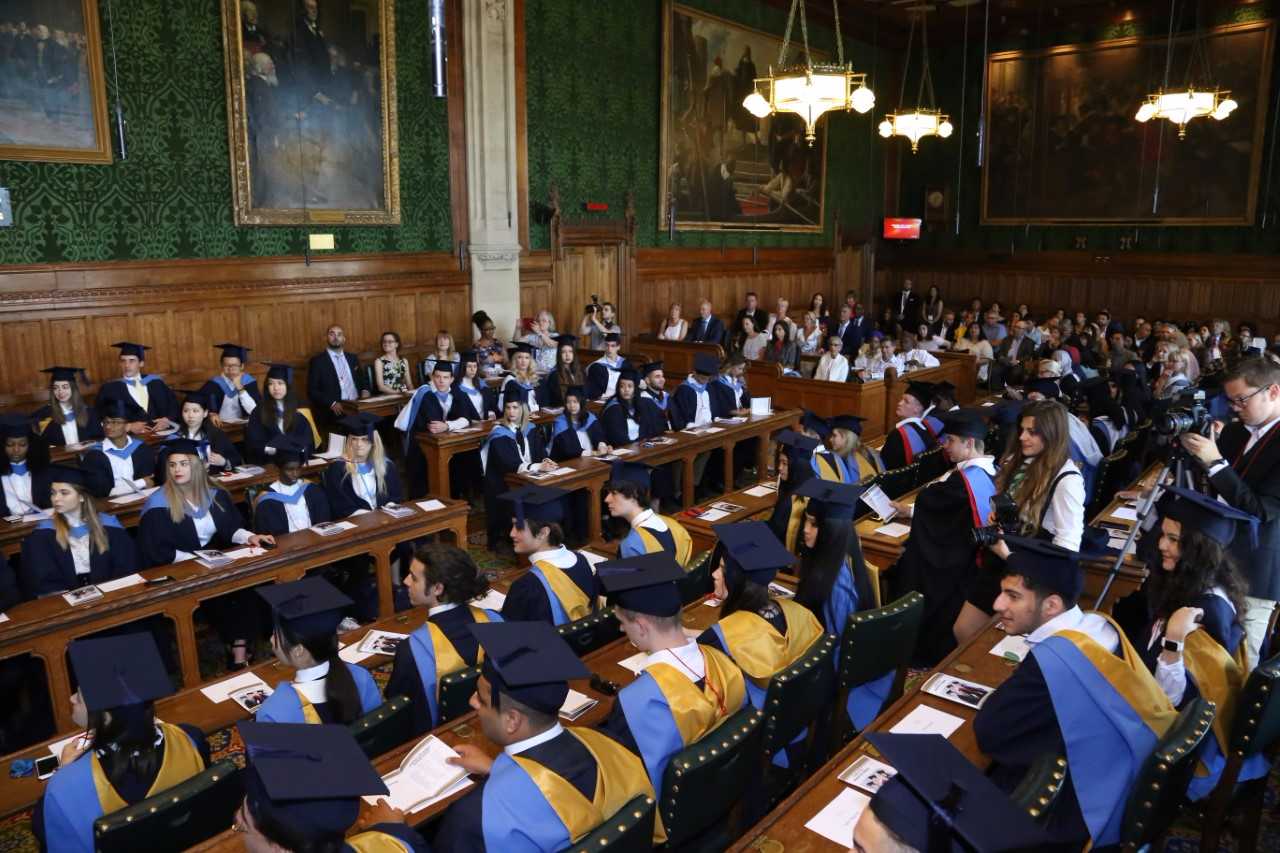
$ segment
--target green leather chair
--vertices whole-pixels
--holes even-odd
[[[699,741],[673,756],[664,773],[659,796],[659,813],[667,834],[666,850],[693,853],[723,850],[746,829],[735,815],[744,799],[748,783],[758,776],[764,713],[749,704]]]
[[[692,558],[687,572],[677,582],[683,604],[687,605],[711,593],[714,586],[712,576],[713,568],[710,564],[713,550],[706,550]]]
[[[851,615],[841,637],[840,661],[837,676],[838,693],[834,718],[832,743],[838,746],[850,740],[856,734],[844,710],[849,692],[860,685],[872,682],[890,672],[896,672],[894,682],[881,710],[894,702],[902,693],[906,673],[913,654],[923,613],[924,597],[913,591],[880,608],[857,612]]]
[[[467,714],[471,709],[469,701],[475,691],[481,668],[478,664],[449,674],[439,678],[438,707],[438,726]]]
[[[1023,809],[1038,823],[1045,824],[1051,808],[1062,788],[1066,777],[1067,763],[1065,756],[1046,753],[1033,762],[1019,784],[1010,795],[1010,800]]]
[[[357,742],[368,757],[373,759],[409,741],[413,736],[410,698],[403,696],[396,696],[387,700],[383,704],[354,721],[349,726]]]
[[[653,849],[653,838],[656,801],[642,794],[630,801],[598,828],[568,848],[568,853],[594,853],[601,850],[610,853],[647,853]]]
[[[833,659],[839,641],[834,635],[823,634],[803,656],[771,679],[763,702],[762,773],[768,782],[760,796],[748,796],[752,806],[752,818],[758,819],[825,759],[826,745],[817,743],[829,730],[829,716],[832,712],[835,690],[835,670]],[[795,759],[785,769],[773,764],[772,757],[798,738],[802,733],[806,734]],[[764,811],[756,812],[762,805]]]
[[[98,818],[93,825],[95,849],[101,853],[134,853],[145,850],[184,850],[223,832],[231,826],[244,797],[243,784],[239,771],[231,761],[223,760],[178,785],[126,808]]]
[[[581,657],[612,642],[622,636],[621,627],[610,606],[576,620],[557,627],[557,632],[574,650],[577,655]]]
[[[1127,851],[1145,850],[1149,845],[1154,849],[1163,849],[1162,840],[1168,829],[1184,810],[1186,790],[1194,771],[1199,746],[1212,727],[1217,707],[1200,696],[1185,705],[1175,722],[1144,762],[1129,794],[1120,831],[1120,847]]]

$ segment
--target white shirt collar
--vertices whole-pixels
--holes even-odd
[[[276,493],[291,496],[307,486],[306,482],[302,480],[298,480],[291,486],[285,485],[278,480],[271,484],[270,489]]]
[[[297,670],[292,681],[296,683],[301,683],[318,680],[326,677],[329,671],[329,662],[326,660],[314,666]]]
[[[908,424],[912,424],[913,423],[923,425],[923,422],[920,417],[909,417],[898,422],[895,426],[895,428],[899,428]]]
[[[1053,618],[1028,635],[1025,640],[1032,645],[1042,642],[1055,634],[1065,630],[1074,630],[1085,634],[1111,652],[1115,651],[1119,643],[1119,638],[1115,630],[1104,617],[1096,613],[1086,613],[1077,605]]]
[[[530,563],[547,562],[558,568],[569,568],[576,564],[577,558],[571,550],[562,545],[556,548],[545,550],[529,555]]]
[[[646,508],[636,515],[631,524],[631,527],[636,528],[642,526],[644,522],[649,521],[655,514],[652,509]]]
[[[435,615],[451,610],[460,606],[458,603],[445,603],[443,604],[439,604],[428,609],[427,614],[428,618]]]
[[[994,477],[996,473],[994,461],[994,457],[989,455],[983,455],[969,459],[957,464],[957,470],[962,470],[969,467],[978,467]]]
[[[540,733],[508,745],[503,749],[507,755],[516,755],[553,739],[563,733],[563,727],[557,721],[553,726]]]
[[[666,663],[692,681],[705,678],[706,672],[706,666],[702,651],[697,641],[692,639],[683,645],[659,650],[649,654],[646,659],[645,666],[660,663]]]
[[[1277,424],[1280,423],[1280,415],[1263,424],[1258,426],[1250,426],[1246,425],[1246,429],[1257,439],[1261,438]]]

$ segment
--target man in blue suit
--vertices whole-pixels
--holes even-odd
[[[686,342],[700,342],[718,344],[723,344],[725,330],[722,321],[713,314],[712,306],[709,300],[703,299],[699,307],[699,317],[690,322],[690,326],[685,338]]]

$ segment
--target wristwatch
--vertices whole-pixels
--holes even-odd
[[[1166,638],[1162,638],[1161,646],[1164,651],[1180,654],[1182,653],[1185,645],[1185,641],[1176,641]]]

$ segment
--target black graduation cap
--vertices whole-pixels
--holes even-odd
[[[295,582],[279,583],[256,587],[256,591],[272,608],[275,618],[299,636],[321,636],[334,634],[344,615],[344,610],[352,605],[354,601],[322,577],[307,577]]]
[[[184,392],[183,404],[190,403],[196,404],[207,410],[213,409],[212,401],[209,394],[201,390],[193,390]]]
[[[161,446],[164,452],[168,454],[186,454],[194,456],[199,456],[200,446],[198,442],[192,439],[185,437],[172,437],[164,442]]]
[[[621,334],[614,332],[610,332],[603,335],[603,340],[607,343],[621,343]]]
[[[86,476],[84,471],[77,467],[68,465],[51,465],[46,470],[46,476],[50,483],[62,483],[82,487],[86,487]]]
[[[939,414],[939,418],[942,423],[942,433],[960,438],[967,437],[981,440],[985,439],[988,430],[988,426],[981,412],[970,409],[960,409]]]
[[[66,381],[75,383],[77,376],[83,372],[83,368],[78,367],[56,366],[44,368],[41,372],[50,374],[50,381]]]
[[[568,681],[590,677],[589,671],[567,643],[548,621],[509,621],[503,622],[471,623],[468,627],[484,651],[483,673],[489,682],[495,707],[500,707],[499,693],[505,694],[529,707],[555,716],[568,695]]]
[[[808,480],[797,489],[795,494],[816,501],[824,506],[826,517],[836,519],[853,519],[863,489],[856,485],[813,478]]]
[[[375,431],[375,426],[379,418],[367,413],[359,413],[346,416],[339,420],[339,424],[344,428],[346,436],[359,436],[371,439]]]
[[[111,347],[119,349],[121,356],[135,356],[141,360],[145,360],[145,352],[151,347],[136,343],[124,341],[111,344]]]
[[[1024,810],[1020,808],[955,747],[939,734],[868,733],[867,739],[898,772],[873,795],[869,808],[877,819],[913,849],[924,851],[983,851],[987,853],[1042,849],[1050,843],[1049,837]]]
[[[778,433],[774,440],[778,443],[800,453],[811,453],[821,443],[816,439],[790,429],[785,429]]]
[[[289,837],[307,841],[340,840],[358,817],[361,796],[390,793],[347,726],[341,725],[244,722],[237,725],[247,753],[246,799],[251,812],[258,821],[266,819],[287,832]]]
[[[219,343],[213,345],[214,348],[221,349],[223,358],[232,357],[238,358],[243,364],[248,362],[248,354],[251,349],[241,345],[232,343]]]
[[[1073,602],[1077,600],[1083,588],[1083,573],[1078,562],[1078,553],[1063,548],[1048,541],[1034,538],[1007,536],[1003,538],[1011,553],[1006,562],[1005,573],[1020,575],[1062,596],[1066,601]]]
[[[644,364],[640,372],[646,377],[655,371],[664,370],[664,362],[660,360],[659,361],[649,362]]]
[[[508,349],[508,356],[511,357],[519,353],[527,354],[531,356],[534,354],[532,346],[526,342],[517,342]]]
[[[832,428],[830,423],[827,419],[820,416],[811,411],[807,410],[803,413],[801,424],[803,428],[817,434],[820,438],[824,439],[830,436]]]
[[[447,359],[438,359],[433,363],[432,372],[446,372],[452,374],[455,372],[455,363]]]
[[[713,524],[712,529],[719,541],[719,548],[724,558],[726,572],[735,571],[745,574],[749,580],[762,585],[766,584],[781,570],[788,568],[794,564],[796,557],[788,551],[765,521],[744,521],[736,523]]]
[[[1253,549],[1258,547],[1258,529],[1260,522],[1257,517],[1237,510],[1216,499],[1179,486],[1171,486],[1166,489],[1166,495],[1173,495],[1176,499],[1162,503],[1162,514],[1205,535],[1224,546],[1230,546],[1241,523],[1248,525]]]
[[[955,400],[956,386],[948,380],[943,380],[933,384],[932,389],[934,398],[943,397],[949,400]]]
[[[290,383],[292,379],[293,370],[292,366],[284,363],[273,363],[269,364],[268,370],[266,376],[267,379],[278,379]]]
[[[720,362],[718,358],[708,353],[699,353],[695,355],[693,366],[693,373],[701,375],[712,376],[719,372]]]
[[[862,423],[867,419],[863,417],[849,414],[834,416],[830,422],[832,428],[836,428],[845,429],[855,434],[860,436],[862,431]]]
[[[140,704],[166,696],[174,691],[154,638],[149,632],[75,640],[68,646],[68,656],[87,710],[91,712]]]
[[[474,350],[466,350],[459,353],[459,364],[462,365],[471,362],[479,362],[478,353]]]
[[[575,396],[584,401],[588,399],[583,385],[572,385],[562,390],[562,397]]]
[[[630,367],[625,367],[621,369],[619,376],[619,381],[623,380],[627,380],[632,382],[638,384],[640,377],[638,372],[634,369]]]
[[[577,335],[569,334],[561,334],[553,336],[553,339],[557,342],[558,346],[576,346],[578,339]]]
[[[273,461],[279,466],[291,461],[295,461],[305,464],[308,457],[308,448],[298,443],[288,436],[283,434],[275,437],[267,442],[267,447],[274,449]]]
[[[1061,395],[1061,390],[1057,381],[1052,378],[1045,377],[1034,379],[1026,383],[1024,387],[1024,392],[1028,394],[1033,393],[1039,393],[1046,399],[1058,399]]]
[[[922,406],[927,408],[931,404],[933,397],[933,385],[929,383],[920,381],[910,381],[907,385],[904,393],[909,395],[916,399]]]
[[[100,400],[98,404],[100,411],[100,420],[113,419],[119,419],[128,420],[130,414],[127,403],[122,398],[111,398],[104,400]]]
[[[604,562],[597,566],[597,576],[609,597],[611,602],[627,610],[657,616],[674,616],[682,609],[681,595],[676,582],[686,574],[668,552],[656,552]]]
[[[614,481],[626,481],[631,482],[645,489],[651,488],[653,466],[645,462],[616,460],[612,465],[610,478]]]
[[[23,438],[32,436],[32,428],[29,418],[23,415],[8,413],[0,414],[0,435],[4,438]]]
[[[987,417],[1000,424],[1007,426],[1017,422],[1022,411],[1028,405],[1026,400],[1018,400],[1004,399],[997,401],[994,406],[984,407]]]
[[[518,526],[523,526],[526,517],[534,521],[557,522],[563,518],[564,504],[562,500],[569,494],[567,490],[551,486],[527,485],[501,494],[500,499],[513,503],[515,520]]]

